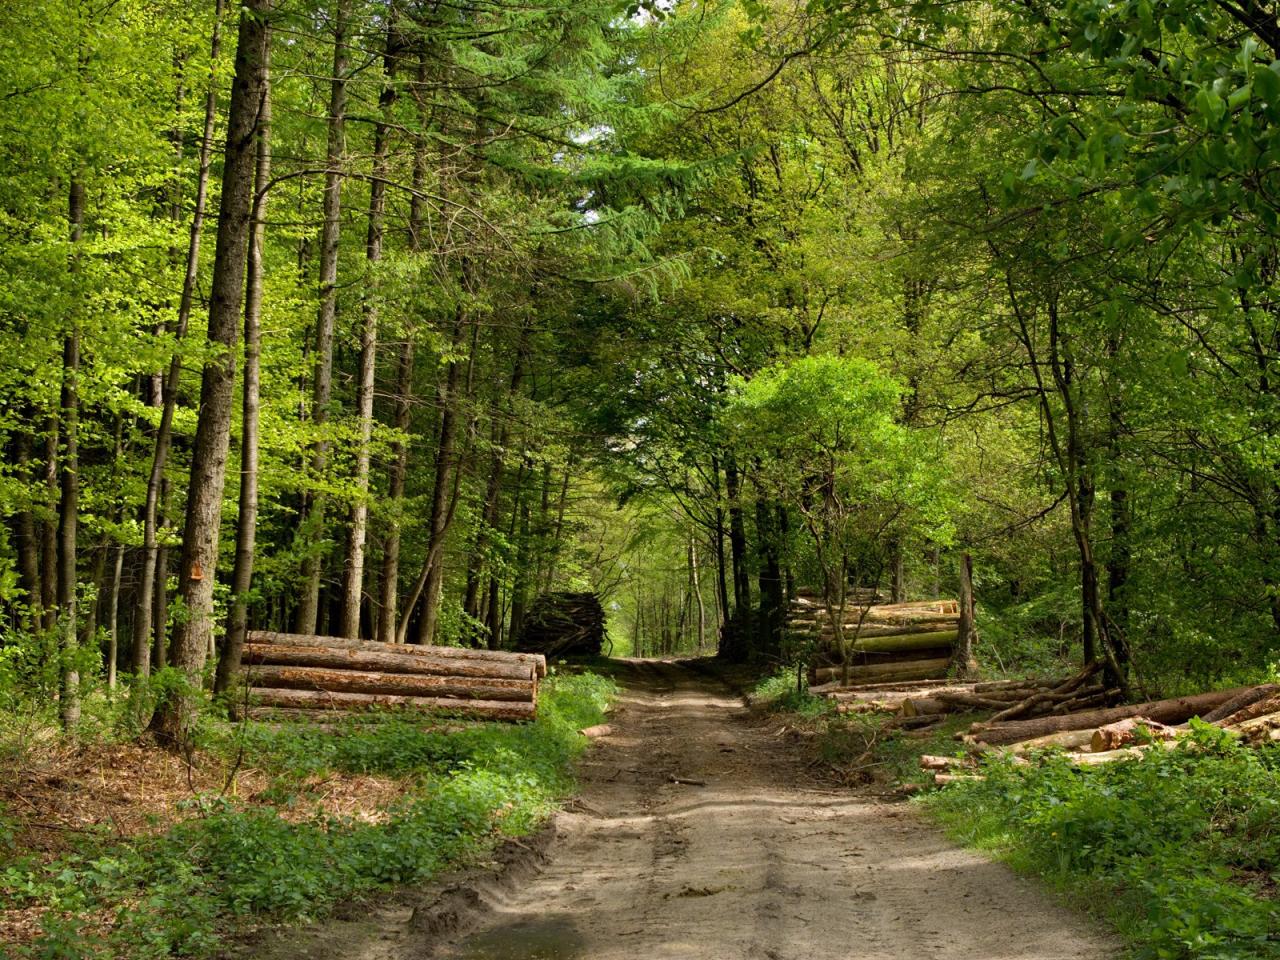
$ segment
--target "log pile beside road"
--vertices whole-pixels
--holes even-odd
[[[878,595],[859,595],[850,599],[839,621],[834,621],[820,599],[803,594],[792,601],[788,613],[788,631],[812,639],[817,649],[810,661],[809,679],[812,686],[835,682],[849,686],[873,682],[906,682],[946,677],[959,631],[959,604],[953,600],[931,600],[892,604],[880,603]],[[839,622],[850,656],[846,666],[833,622]]]
[[[581,656],[597,656],[601,654],[606,636],[604,611],[597,595],[587,592],[554,592],[538,596],[530,608],[515,642],[516,650],[540,654],[546,657]]]
[[[546,674],[546,661],[542,655],[433,646],[401,645],[318,636],[257,631],[248,634],[243,654],[243,668],[247,686],[245,703],[240,709],[250,718],[322,717],[389,707],[447,712],[484,720],[526,720],[535,717],[538,679]]]

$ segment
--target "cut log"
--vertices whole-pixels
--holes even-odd
[[[1153,739],[1172,739],[1176,732],[1169,727],[1144,717],[1131,717],[1100,727],[1092,732],[1090,742],[1092,752],[1099,753],[1112,750],[1135,743],[1143,730]]]
[[[1241,693],[1241,687],[1231,690],[1210,692],[1188,697],[1183,697],[1132,705],[1082,711],[1063,715],[994,723],[976,724],[969,731],[988,743],[998,745],[1013,743],[1051,733],[1097,727],[1131,717],[1142,716],[1166,724],[1179,723],[1213,709]]]
[[[855,683],[844,685],[836,682],[819,685],[811,684],[810,693],[817,695],[825,695],[833,693],[861,693],[877,691],[910,693],[918,692],[927,688],[948,685],[953,685],[955,681],[945,678],[932,678],[928,679],[907,681],[901,680],[893,680],[877,682]]]
[[[1280,712],[1277,712],[1250,719],[1232,728],[1238,731],[1246,742],[1257,745],[1279,739],[1276,734],[1280,729]]]
[[[375,651],[334,647],[301,646],[278,643],[263,644],[251,643],[244,647],[243,662],[248,665],[270,664],[288,666],[359,670],[403,674],[533,680],[536,666],[528,661],[512,661],[478,660],[407,653],[408,645],[383,645],[388,648]]]
[[[926,696],[924,697],[908,697],[903,699],[899,708],[902,716],[908,718],[923,716],[939,716],[957,711],[956,707],[952,704],[934,696]]]
[[[1021,701],[992,717],[990,722],[998,722],[1026,716],[1037,711],[1043,705],[1063,700],[1086,683],[1101,667],[1096,661],[1089,664],[1075,675],[1046,689],[1034,691]]]
[[[958,618],[946,617],[902,624],[888,623],[864,623],[858,634],[861,639],[876,638],[890,636],[908,636],[913,634],[955,630],[958,624]],[[788,627],[792,632],[808,634],[818,632],[827,637],[833,636],[834,632],[825,621],[820,626],[814,621],[804,621],[794,620],[789,622]],[[853,623],[846,628],[846,633],[851,631]]]
[[[896,651],[868,651],[855,648],[850,651],[850,665],[868,665],[909,662],[950,657],[952,648],[948,646]],[[827,648],[815,653],[810,662],[814,668],[841,666],[843,661],[838,651]]]
[[[597,724],[580,730],[579,733],[589,739],[594,739],[611,735],[613,731],[609,724]]]
[[[253,687],[248,690],[251,707],[277,707],[345,711],[366,710],[385,707],[400,707],[411,710],[446,711],[485,719],[506,720],[533,719],[536,705],[532,702],[508,701],[470,700],[436,697],[418,697],[395,695]]]
[[[1038,749],[1058,748],[1066,750],[1076,750],[1083,747],[1089,747],[1093,733],[1092,729],[1081,729],[1048,734],[1011,744],[1005,750],[1010,753],[1019,754]]]
[[[987,779],[983,776],[974,774],[964,774],[936,773],[934,776],[934,785],[943,786],[954,783],[963,782],[981,782]]]
[[[848,678],[850,682],[869,681],[902,681],[941,678],[945,673],[950,661],[945,658],[936,659],[901,663],[852,666],[848,669]],[[845,670],[841,667],[816,668],[813,678],[819,682],[832,681],[843,681]]]
[[[1280,684],[1264,684],[1250,689],[1202,717],[1205,722],[1214,723],[1225,719],[1260,701],[1280,695]]]
[[[295,646],[310,646],[383,652],[390,650],[416,656],[454,658],[468,660],[510,662],[514,661],[531,663],[536,669],[539,677],[545,677],[547,670],[545,657],[540,654],[409,644],[390,644],[374,641],[351,640],[306,634],[295,634],[266,631],[252,631],[247,635],[246,642],[254,644],[278,643]]]
[[[533,701],[536,697],[535,683],[532,678],[521,680],[510,679],[412,675],[362,671],[274,665],[258,665],[247,668],[249,682],[256,687],[413,696],[444,697],[480,700]]]
[[[964,758],[930,755],[922,755],[918,758],[921,770],[944,771],[966,767],[968,763]]]
[[[1260,700],[1236,711],[1219,721],[1218,725],[1225,727],[1232,727],[1248,721],[1280,710],[1280,693]]]

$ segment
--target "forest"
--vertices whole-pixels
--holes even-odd
[[[1259,0],[232,0],[40,0],[0,10],[0,739],[13,759],[33,743],[145,742],[145,752],[192,757],[224,736],[250,631],[498,651],[515,647],[540,596],[594,593],[606,612],[607,654],[640,657],[709,656],[765,674],[806,665],[813,651],[785,627],[789,605],[807,589],[836,614],[868,589],[894,602],[974,593],[977,661],[991,676],[1069,672],[1091,663],[1131,702],[1276,680],[1280,669],[1280,17]]]

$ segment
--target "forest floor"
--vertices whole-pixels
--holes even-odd
[[[1100,925],[1062,906],[1049,890],[947,840],[907,805],[815,780],[805,752],[778,734],[779,719],[751,711],[721,676],[695,662],[624,661],[615,666],[623,691],[610,716],[611,734],[600,739],[580,762],[581,793],[560,813],[542,867],[503,885],[464,878],[445,892],[443,911],[422,901],[284,936],[268,954],[276,960],[401,958],[463,960],[628,960],[642,956],[674,960],[845,960],[897,960],[904,956],[949,960],[1090,960],[1119,956],[1120,946]]]

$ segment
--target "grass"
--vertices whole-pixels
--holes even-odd
[[[1047,755],[1040,764],[1020,768],[998,758],[984,764],[985,780],[957,783],[921,799],[924,808],[956,840],[994,854],[1021,871],[1037,875],[1109,917],[1139,960],[1261,960],[1280,956],[1280,747],[1250,748],[1211,728],[1203,728],[1186,744],[1173,751],[1151,751],[1141,759],[1076,770],[1061,756]]]
[[[210,957],[237,930],[256,924],[294,922],[323,917],[338,901],[431,877],[448,867],[476,858],[503,836],[518,836],[534,830],[573,787],[571,761],[586,743],[576,730],[600,722],[615,688],[610,681],[590,673],[549,678],[540,696],[538,720],[525,725],[475,724],[435,728],[397,718],[325,733],[303,725],[212,726],[199,765],[215,774],[195,781],[178,811],[166,800],[167,819],[152,818],[152,828],[126,832],[72,825],[54,851],[31,848],[26,812],[9,803],[0,812],[0,914],[12,942],[0,945],[0,955],[20,960],[149,960],[166,956]],[[252,783],[252,789],[217,789],[225,775]],[[360,802],[366,790],[378,803]]]

